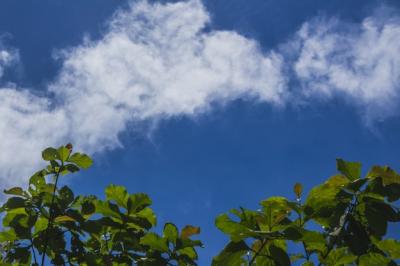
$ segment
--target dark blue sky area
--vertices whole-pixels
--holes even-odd
[[[213,225],[215,216],[232,208],[242,206],[256,209],[260,200],[275,195],[292,196],[292,185],[299,181],[308,189],[335,173],[335,157],[361,161],[366,168],[374,164],[388,164],[400,171],[398,152],[400,148],[400,120],[392,119],[376,123],[372,131],[366,127],[356,109],[339,100],[319,103],[305,107],[277,110],[266,104],[257,104],[251,101],[239,100],[225,107],[216,107],[214,111],[193,119],[183,117],[160,122],[156,130],[150,134],[131,125],[132,129],[121,136],[124,148],[97,155],[95,166],[88,172],[72,179],[72,185],[79,193],[100,194],[108,183],[126,185],[131,192],[145,192],[151,194],[160,224],[171,220],[180,225],[193,224],[202,226],[201,238],[207,246],[200,253],[200,265],[208,265],[212,256],[223,247],[226,239]],[[28,1],[2,0],[0,4],[0,33],[8,34],[6,44],[19,49],[24,69],[10,75],[18,84],[40,90],[57,75],[61,63],[52,59],[53,50],[79,45],[85,33],[97,39],[104,30],[105,22],[117,7],[126,5],[125,1],[110,0],[82,1],[62,1],[58,0]],[[286,40],[306,21],[318,15],[337,16],[349,21],[359,22],[383,1],[356,1],[284,0],[280,1],[264,0],[210,0],[205,2],[213,18],[212,28],[235,30],[260,42],[265,50],[275,47]],[[385,1],[389,6],[400,5],[398,1]]]

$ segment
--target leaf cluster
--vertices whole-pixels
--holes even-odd
[[[285,266],[294,263],[310,266],[315,264],[332,266],[347,265],[397,265],[396,260],[400,259],[400,242],[394,239],[387,238],[388,224],[400,222],[400,210],[397,204],[400,197],[400,175],[388,167],[373,166],[365,177],[361,177],[361,164],[356,162],[348,162],[338,158],[337,163],[338,174],[331,177],[324,183],[311,189],[303,204],[301,198],[303,190],[301,184],[294,184],[295,201],[282,197],[272,197],[260,202],[261,208],[255,211],[242,208],[231,210],[229,214],[222,214],[216,218],[216,226],[224,233],[230,237],[230,241],[225,247],[213,260],[212,265],[278,265]],[[288,250],[288,245],[301,247],[305,252],[292,255]]]
[[[28,188],[14,187],[4,191],[9,197],[0,209],[3,216],[3,229],[0,233],[0,257],[1,265],[45,265],[46,258],[54,265],[195,265],[198,256],[195,248],[203,245],[200,241],[191,239],[193,235],[200,233],[200,228],[192,226],[186,226],[179,232],[178,228],[172,223],[165,224],[162,236],[152,231],[156,225],[156,216],[151,207],[152,202],[148,195],[142,193],[130,194],[123,186],[109,185],[105,190],[105,199],[103,200],[93,195],[85,196],[77,195],[67,186],[59,187],[58,180],[69,174],[88,168],[92,165],[92,160],[88,155],[80,153],[73,153],[71,143],[57,148],[47,148],[42,153],[42,157],[48,164],[45,168],[38,171],[30,178]]]

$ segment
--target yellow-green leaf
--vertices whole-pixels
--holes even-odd
[[[63,222],[73,222],[77,221],[73,218],[69,216],[65,215],[63,216],[59,216],[54,219],[54,220],[56,223]]]

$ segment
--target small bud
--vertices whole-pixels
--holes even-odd
[[[302,192],[303,188],[301,184],[300,183],[296,183],[294,186],[294,192],[298,199],[299,197],[300,199]]]
[[[68,143],[65,147],[69,150],[71,151],[73,147],[71,143]]]

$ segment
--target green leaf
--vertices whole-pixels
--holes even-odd
[[[81,210],[82,214],[85,215],[89,215],[93,214],[96,210],[95,211],[95,206],[93,202],[88,200],[86,200],[82,203]]]
[[[25,199],[18,197],[10,197],[5,204],[5,207],[10,210],[11,209],[15,209],[25,207],[26,204]]]
[[[80,171],[80,168],[78,167],[74,164],[67,164],[63,167],[71,173],[77,172]]]
[[[229,235],[233,241],[239,241],[248,237],[252,235],[247,227],[231,220],[227,214],[222,214],[217,217],[215,223],[216,227],[224,233]]]
[[[327,244],[324,236],[322,233],[315,231],[304,230],[303,233],[301,240],[306,244],[307,250],[315,252],[324,253],[327,249]]]
[[[248,252],[249,248],[244,241],[240,241],[238,242],[230,242],[222,251],[218,256],[214,257],[212,262],[212,266],[227,266],[225,265],[234,266],[240,266],[244,265],[245,261],[242,257]]]
[[[389,255],[392,259],[400,259],[400,241],[392,239],[385,239],[387,240],[383,240],[377,243],[378,248]]]
[[[46,148],[43,152],[42,150],[42,157],[45,161],[58,160],[56,159],[60,160],[60,157],[58,151],[54,148],[48,147],[50,148]]]
[[[46,170],[41,170],[37,172],[32,176],[30,178],[29,183],[30,185],[34,185],[36,187],[46,184],[44,176],[48,173],[47,172]]]
[[[54,219],[54,220],[56,223],[69,222],[75,222],[76,220],[69,216],[63,215],[64,216],[59,216]]]
[[[90,167],[93,163],[92,159],[88,156],[89,155],[79,153],[75,153],[71,155],[67,161],[75,164],[81,168],[86,169]]]
[[[67,206],[73,202],[74,200],[74,195],[71,189],[67,186],[63,186],[59,191],[59,196],[60,198],[66,206]]]
[[[10,225],[10,221],[11,222],[18,216],[27,217],[27,212],[26,214],[25,208],[21,207],[21,208],[12,209],[7,211],[7,213],[3,219],[3,225],[6,227]]]
[[[391,260],[378,253],[370,252],[359,257],[359,266],[379,266],[388,265],[388,264]]]
[[[40,232],[46,230],[46,229],[48,225],[48,219],[44,217],[43,218],[42,216],[38,218],[34,226],[35,227],[34,229],[34,233],[35,235]]]
[[[188,247],[178,250],[179,255],[183,255],[188,257],[189,259],[193,260],[197,260],[198,258],[198,257],[197,253],[195,249],[191,247]]]
[[[351,162],[345,161],[341,159],[337,159],[337,169],[344,175],[352,181],[357,179],[360,178],[361,174],[361,163],[357,162]]]
[[[68,158],[70,154],[70,150],[64,146],[62,146],[57,149],[57,150],[59,157],[59,159],[63,162],[67,161]]]
[[[116,208],[110,202],[104,202],[100,200],[96,200],[95,203],[96,208],[96,212],[97,212],[104,215],[105,216],[107,216],[115,218],[119,220],[121,220],[121,214],[117,206],[117,208]]]
[[[13,241],[18,239],[18,238],[14,230],[12,229],[9,230],[0,232],[0,243],[2,243],[8,241]]]
[[[167,240],[160,237],[157,234],[153,233],[148,233],[140,239],[140,244],[148,246],[152,249],[155,250],[162,252],[168,252],[169,248],[168,247]]]
[[[155,226],[157,222],[156,216],[152,209],[147,207],[138,212],[133,216],[135,216],[146,219],[152,226]]]
[[[138,194],[133,194],[129,195],[128,204],[127,202],[128,211],[131,213],[136,213],[149,206],[153,203],[152,202],[148,195],[143,193],[136,193]]]
[[[395,172],[394,170],[387,166],[383,167],[377,166],[373,166],[369,173],[367,175],[368,177],[373,179],[378,177],[382,178],[383,184],[384,186],[392,184],[400,184],[400,175]]]
[[[263,207],[263,211],[266,217],[266,221],[267,227],[261,229],[268,230],[273,230],[275,226],[279,225],[285,218],[287,218],[290,213],[291,208],[289,207],[287,198],[282,197],[271,197],[261,202],[261,204]]]
[[[164,238],[165,238],[169,241],[175,244],[178,237],[178,230],[176,226],[174,224],[170,223],[166,223],[164,227],[163,234]]]
[[[315,221],[324,226],[329,226],[337,224],[339,220],[351,199],[351,195],[345,193],[342,189],[349,183],[349,179],[342,175],[335,175],[328,179],[324,184],[314,187],[310,192],[306,200],[304,210],[306,214],[315,220]]]
[[[332,249],[325,261],[326,265],[338,266],[347,265],[351,265],[356,261],[357,257],[349,252],[345,247],[342,248]]]
[[[22,188],[18,187],[13,187],[13,188],[6,190],[4,190],[4,193],[7,194],[14,195],[23,196],[24,194],[24,192]]]
[[[290,258],[284,249],[275,245],[270,245],[269,247],[269,251],[270,255],[277,264],[277,265],[284,266],[289,266],[291,265]]]
[[[181,234],[181,238],[183,239],[187,239],[194,235],[200,234],[200,227],[190,226],[192,225],[187,225],[182,229]]]
[[[114,201],[120,206],[125,208],[129,208],[127,207],[128,199],[129,197],[125,187],[121,186],[114,185],[110,185],[105,189],[106,199],[109,201]]]

